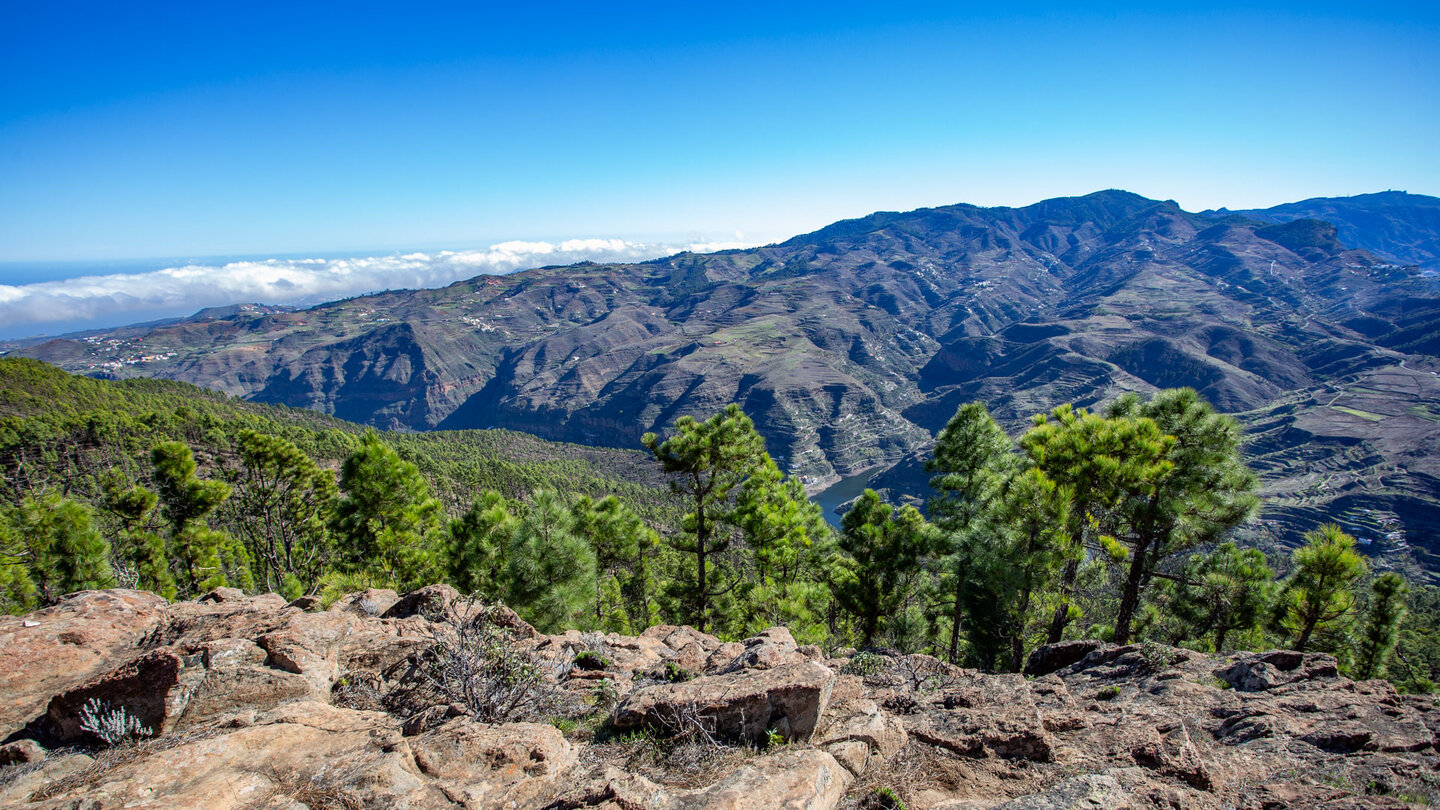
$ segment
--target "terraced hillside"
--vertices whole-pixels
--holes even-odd
[[[633,447],[645,431],[662,430],[680,414],[706,415],[735,400],[756,418],[779,461],[816,484],[923,453],[935,431],[962,401],[981,398],[1012,428],[1061,401],[1095,406],[1123,391],[1192,384],[1219,407],[1246,418],[1274,505],[1267,514],[1281,532],[1356,502],[1395,514],[1405,538],[1428,544],[1440,488],[1436,434],[1440,293],[1422,270],[1347,247],[1332,224],[1306,218],[1270,225],[1246,217],[1184,213],[1177,204],[1109,191],[1017,208],[952,207],[870,215],[771,246],[626,265],[582,264],[465,281],[443,289],[391,292],[290,312],[259,312],[19,346],[14,350],[84,373],[181,379],[260,401],[310,408],[359,422],[404,429],[506,427],[581,443]]]

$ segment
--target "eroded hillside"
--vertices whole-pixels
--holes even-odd
[[[737,401],[755,418],[778,461],[816,484],[922,452],[958,404],[979,397],[1012,429],[1060,402],[1096,405],[1123,391],[1189,385],[1223,409],[1245,417],[1276,509],[1277,533],[1289,537],[1296,508],[1325,510],[1357,493],[1399,521],[1400,539],[1430,536],[1440,495],[1436,419],[1440,296],[1421,272],[1345,247],[1331,224],[1305,219],[1270,225],[1235,215],[1218,219],[1124,192],[1111,191],[1011,209],[961,205],[848,220],[778,245],[628,265],[577,265],[460,282],[445,289],[393,292],[291,312],[250,313],[18,348],[78,373],[174,377],[253,399],[309,408],[388,428],[510,427],[566,441],[634,447],[644,432],[662,430],[681,414],[705,416]]]

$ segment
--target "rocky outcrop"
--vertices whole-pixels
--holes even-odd
[[[728,672],[675,684],[661,684],[633,692],[615,711],[611,721],[621,731],[644,726],[660,732],[683,732],[691,723],[707,734],[723,740],[764,743],[772,733],[785,741],[809,741],[825,711],[836,676],[829,668],[812,661],[773,668]]]
[[[130,658],[157,629],[164,618],[165,599],[143,591],[113,590],[78,594],[55,606],[23,617],[0,616],[0,740],[11,735],[35,717],[52,696],[66,691],[112,667],[118,659]]]
[[[1035,651],[1024,675],[984,674],[916,655],[882,655],[858,675],[778,628],[735,643],[684,627],[653,627],[636,637],[574,631],[544,637],[507,611],[488,611],[509,653],[541,673],[544,698],[530,714],[491,724],[479,722],[466,699],[435,691],[433,644],[456,638],[455,592],[433,587],[404,597],[375,591],[349,596],[330,608],[225,590],[174,606],[135,591],[82,592],[45,611],[2,622],[8,663],[18,649],[33,657],[1,673],[18,687],[4,694],[12,729],[0,747],[0,806],[31,808],[191,807],[652,808],[658,810],[887,807],[886,788],[915,809],[1396,807],[1438,800],[1440,710],[1431,696],[1398,695],[1385,681],[1348,681],[1330,656],[1277,651],[1213,657],[1162,646],[1072,642]],[[109,747],[86,727],[86,706],[125,711],[149,734]],[[50,660],[77,663],[72,672],[49,665]]]

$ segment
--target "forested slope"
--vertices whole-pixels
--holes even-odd
[[[1414,267],[1360,250],[1329,222],[1302,218],[1278,223],[1184,212],[1174,203],[1114,190],[1015,208],[962,205],[872,214],[770,246],[617,265],[582,264],[470,279],[442,289],[394,291],[288,312],[245,313],[10,347],[80,373],[180,379],[251,399],[309,408],[385,429],[510,427],[548,438],[627,448],[684,414],[703,418],[734,401],[752,416],[779,464],[814,485],[928,452],[935,435],[961,403],[982,400],[1013,435],[1035,414],[1064,403],[1096,408],[1122,394],[1188,385],[1246,425],[1268,495],[1274,538],[1290,547],[1326,515],[1349,515],[1349,527],[1375,542],[1432,546],[1440,523],[1440,358],[1440,297],[1433,278]],[[1344,227],[1380,221],[1423,249],[1427,219],[1384,205]],[[1325,211],[1359,210],[1366,201],[1328,201]]]

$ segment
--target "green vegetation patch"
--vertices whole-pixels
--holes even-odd
[[[1384,420],[1387,416],[1383,415],[1342,406],[1330,405],[1330,409],[1362,418],[1368,421],[1377,422]]]

